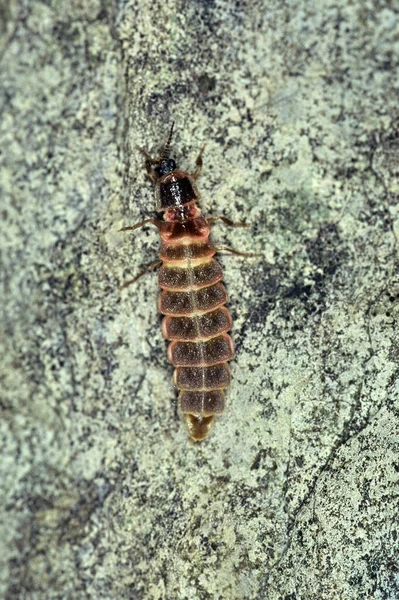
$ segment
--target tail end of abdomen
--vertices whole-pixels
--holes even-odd
[[[213,415],[206,417],[198,416],[190,414],[185,415],[187,429],[190,436],[192,440],[196,442],[201,441],[207,437],[213,427],[214,419]]]
[[[184,414],[189,435],[193,441],[201,441],[207,437],[211,430],[214,422],[214,416],[222,414],[224,410],[224,392],[220,388],[219,390],[201,391],[182,391],[179,398],[180,410]]]

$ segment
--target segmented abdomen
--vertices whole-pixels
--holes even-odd
[[[198,441],[206,437],[213,423],[214,416],[222,413],[224,409],[224,390],[230,383],[230,370],[227,363],[234,355],[233,341],[227,332],[231,329],[232,323],[231,316],[224,305],[227,299],[225,288],[221,282],[223,275],[221,266],[213,257],[216,251],[209,239],[209,225],[202,216],[185,222],[163,223],[161,230],[162,243],[161,252],[162,265],[159,275],[159,285],[162,289],[159,300],[159,311],[165,315],[162,326],[164,336],[171,341],[168,351],[168,357],[175,367],[174,380],[175,384],[180,391],[179,400],[181,412],[185,414],[190,436]]]

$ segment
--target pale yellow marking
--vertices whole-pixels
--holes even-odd
[[[189,258],[177,259],[179,260],[162,259],[163,264],[164,268],[173,267],[188,269],[190,266],[193,267],[203,264],[206,264],[214,260],[213,256],[209,257]]]
[[[209,235],[209,233],[204,234],[206,235],[202,234],[197,236],[192,236],[192,234],[185,234],[187,235],[182,234],[181,237],[171,240],[167,238],[162,238],[165,243],[169,245],[189,245],[195,243],[195,241],[199,242],[202,241],[206,241]]]

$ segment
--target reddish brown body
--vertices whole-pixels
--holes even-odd
[[[223,275],[221,267],[214,257],[217,250],[209,239],[211,221],[219,219],[231,226],[246,226],[246,223],[234,223],[225,217],[221,216],[208,220],[201,216],[197,203],[199,196],[195,183],[202,164],[201,152],[197,159],[194,175],[177,169],[175,161],[169,157],[169,148],[173,130],[173,124],[168,141],[159,158],[152,158],[142,149],[147,158],[146,164],[148,173],[156,185],[157,211],[163,212],[163,220],[151,218],[131,227],[125,227],[121,231],[135,229],[150,221],[159,228],[162,241],[160,256],[161,261],[151,264],[149,268],[162,264],[159,274],[160,295],[158,304],[160,312],[165,315],[162,324],[163,334],[169,341],[168,357],[175,367],[174,382],[179,391],[179,407],[185,418],[190,436],[195,442],[204,439],[210,432],[215,416],[223,413],[225,402],[224,391],[230,381],[230,371],[228,363],[234,356],[233,342],[228,333],[232,326],[232,319],[225,305],[227,298],[226,291],[222,283]],[[125,287],[138,279],[145,271],[144,271],[121,287]],[[249,256],[254,254],[245,254],[224,248],[234,253]]]
[[[174,383],[180,391],[179,400],[180,410],[185,416],[190,437],[197,441],[206,437],[211,429],[215,415],[220,415],[225,408],[224,390],[230,383],[230,370],[227,362],[234,356],[233,341],[227,332],[232,326],[231,316],[224,305],[227,299],[225,288],[221,282],[223,275],[221,267],[214,257],[216,250],[209,238],[210,226],[206,219],[200,215],[196,202],[192,201],[182,206],[167,209],[160,230],[162,241],[160,257],[163,263],[159,273],[159,285],[162,289],[159,299],[159,311],[165,315],[162,324],[163,335],[170,341],[168,357],[175,367]],[[176,174],[179,180],[189,182],[196,193],[194,184],[189,174],[181,171]],[[167,175],[158,183],[160,187],[170,185],[171,177]]]

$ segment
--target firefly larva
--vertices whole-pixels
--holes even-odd
[[[156,186],[157,212],[163,213],[163,219],[151,218],[130,227],[125,227],[121,231],[132,230],[150,222],[159,228],[161,239],[160,259],[122,287],[126,287],[149,269],[161,265],[159,273],[159,285],[161,289],[158,306],[163,315],[162,328],[163,335],[169,340],[168,357],[175,367],[174,382],[179,391],[179,407],[185,418],[189,434],[194,441],[203,440],[210,432],[215,416],[223,414],[225,403],[224,391],[230,381],[230,369],[228,363],[234,356],[234,344],[228,332],[232,326],[231,316],[225,305],[227,297],[225,288],[221,282],[223,275],[221,267],[213,256],[220,249],[244,255],[224,247],[217,248],[209,239],[211,223],[219,219],[230,226],[245,226],[245,223],[234,223],[222,215],[207,219],[201,216],[197,203],[200,198],[195,182],[201,170],[203,147],[198,157],[193,175],[178,169],[175,160],[169,157],[173,128],[172,124],[168,140],[158,158],[153,158],[144,150],[139,148],[146,156],[147,171]]]

